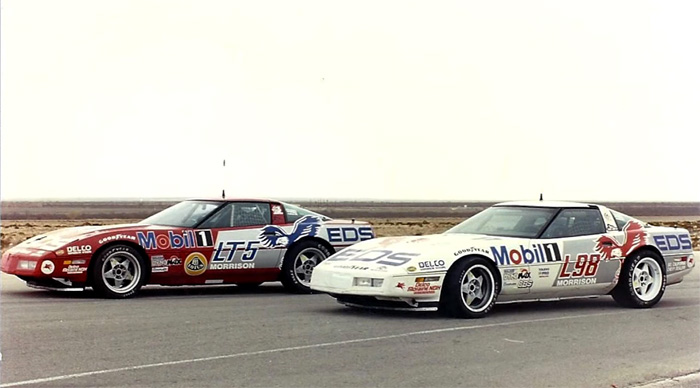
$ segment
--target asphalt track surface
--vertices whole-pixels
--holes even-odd
[[[130,300],[103,300],[90,293],[55,293],[31,289],[14,277],[1,274],[0,319],[1,342],[0,386],[55,387],[234,387],[370,387],[624,387],[656,382],[656,386],[698,386],[700,366],[700,270],[696,269],[680,284],[668,287],[661,303],[649,310],[619,308],[610,297],[575,300],[498,305],[489,317],[477,320],[461,320],[423,312],[382,312],[351,309],[338,304],[327,295],[289,295],[276,283],[267,284],[254,291],[243,292],[235,287],[145,287],[141,296]]]

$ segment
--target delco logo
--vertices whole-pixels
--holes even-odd
[[[424,270],[444,270],[445,268],[445,261],[443,260],[435,260],[431,261],[418,262],[419,269]]]
[[[153,231],[143,232],[136,232],[139,244],[146,249],[169,249],[194,248],[213,247],[212,230],[203,230],[197,231],[187,230],[180,233],[180,234],[169,231],[165,234],[157,234]]]
[[[374,238],[374,234],[372,228],[368,226],[356,228],[354,227],[335,227],[327,228],[328,237],[328,241],[332,243],[337,243],[347,242],[352,243],[367,240]]]
[[[669,234],[671,235],[664,235],[654,236],[653,239],[656,246],[662,251],[688,250],[692,250],[692,244],[691,239],[689,234],[685,234],[677,235]]]
[[[92,251],[92,247],[89,245],[84,245],[80,246],[70,246],[66,248],[67,254],[69,255],[86,254],[90,254]]]
[[[546,243],[542,244],[533,244],[531,248],[526,248],[521,244],[518,249],[508,250],[507,246],[493,247],[490,248],[493,255],[500,265],[512,265],[540,263],[562,261],[561,253],[557,244],[553,243]]]

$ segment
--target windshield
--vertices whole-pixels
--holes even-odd
[[[501,206],[499,207],[491,207],[473,216],[445,232],[446,233],[480,234],[494,236],[529,238],[534,238],[538,236],[556,213],[560,209],[556,208],[518,207],[511,207]]]
[[[224,203],[220,201],[183,201],[149,217],[140,222],[140,224],[158,225],[191,228],[196,226],[216,209]]]
[[[331,219],[331,218],[297,206],[286,203],[283,203],[284,207],[286,211],[286,222],[293,222],[302,217],[306,215],[314,215],[320,217],[323,221],[327,221]]]

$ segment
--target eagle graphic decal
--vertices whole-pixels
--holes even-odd
[[[258,238],[262,246],[268,248],[288,247],[295,242],[304,237],[309,237],[316,236],[322,224],[322,218],[312,215],[306,215],[294,222],[292,230],[288,235],[281,227],[273,225],[268,225],[262,228]]]
[[[604,235],[598,238],[596,241],[595,251],[601,254],[602,260],[609,260],[614,257],[625,257],[636,248],[646,243],[647,233],[641,223],[636,221],[629,221],[623,228],[625,240],[621,243],[609,236]]]

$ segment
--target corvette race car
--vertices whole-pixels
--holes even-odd
[[[316,265],[338,250],[374,236],[373,228],[366,222],[332,220],[327,217],[287,203],[267,200],[186,200],[166,209],[136,224],[67,228],[34,237],[8,250],[2,256],[0,270],[25,280],[28,286],[50,289],[83,289],[88,286],[108,298],[124,298],[134,296],[144,284],[175,285],[224,284],[234,283],[242,287],[255,287],[263,282],[280,280],[290,292],[308,293],[311,273]]]
[[[550,299],[610,294],[621,305],[633,307],[651,307],[660,300],[667,285],[681,282],[694,266],[691,236],[688,231],[680,228],[654,227],[603,206],[577,203],[541,202],[513,202],[498,204],[483,211],[439,235],[379,238],[356,244],[331,256],[315,268],[311,281],[311,289],[331,294],[338,302],[355,307],[441,310],[452,316],[470,318],[483,317],[491,311],[497,299],[501,302]]]

